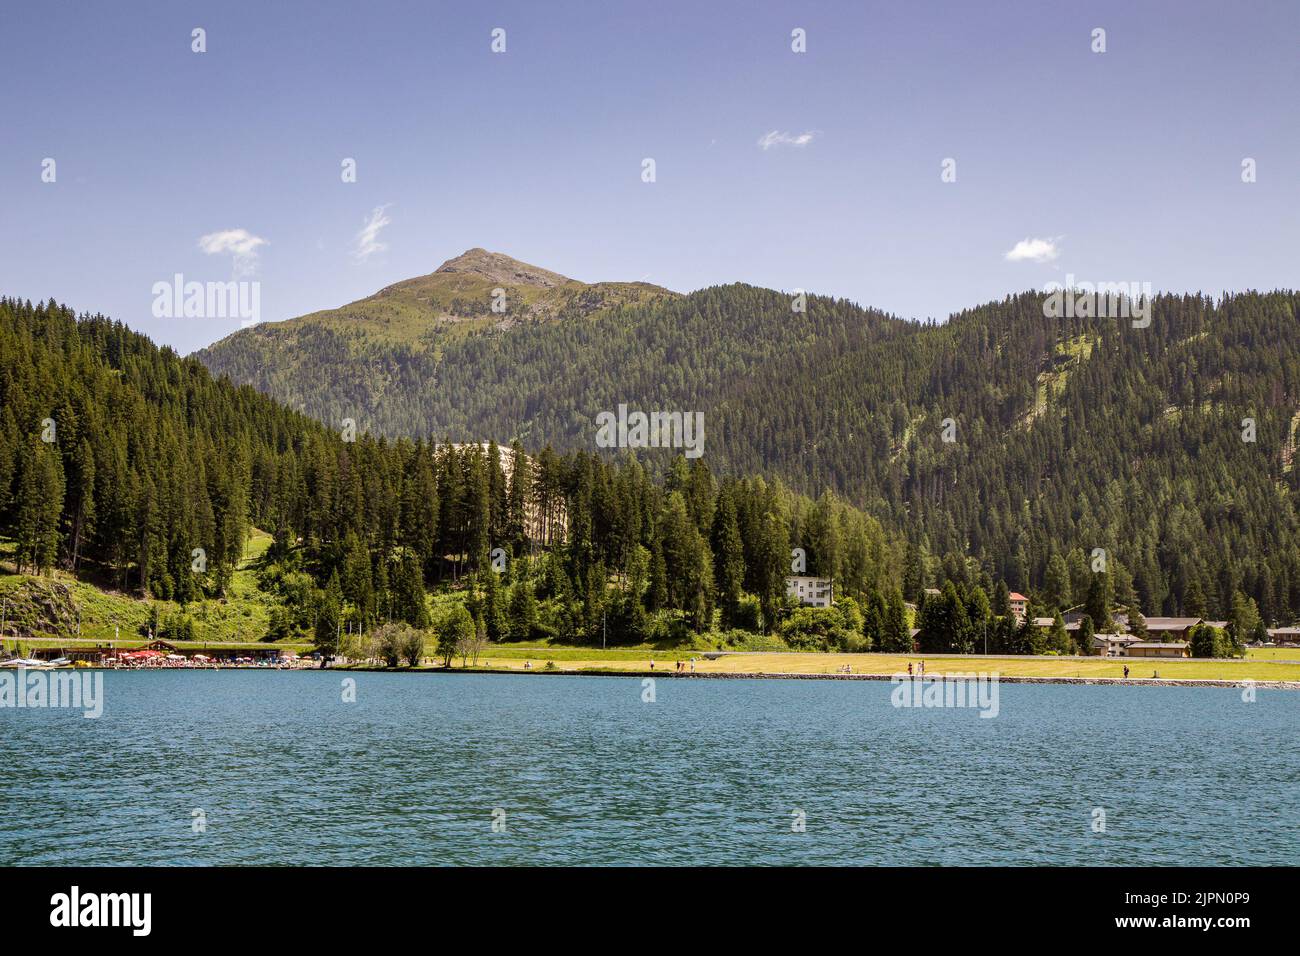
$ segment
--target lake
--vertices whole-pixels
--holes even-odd
[[[1249,865],[1300,864],[1300,693],[1261,690],[1252,704],[1237,689],[1003,684],[996,719],[969,709],[894,708],[887,681],[659,679],[647,704],[640,678],[256,671],[105,672],[104,713],[97,721],[71,709],[0,709],[0,863],[33,865],[222,864],[510,864]],[[355,679],[356,701],[343,702],[343,678]]]

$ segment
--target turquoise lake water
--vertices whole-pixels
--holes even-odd
[[[355,703],[342,702],[342,674],[331,672],[105,672],[105,713],[95,721],[74,710],[0,709],[0,864],[126,865],[131,864],[526,864],[865,864],[892,865],[1081,864],[1300,864],[1300,693],[1262,690],[1251,704],[1235,689],[1001,685],[999,716],[986,720],[970,709],[895,709],[887,681],[659,679],[648,704],[639,678],[357,673]],[[1105,833],[1094,832],[1095,807],[1105,811]]]

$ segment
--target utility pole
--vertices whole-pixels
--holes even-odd
[[[602,651],[606,650],[606,611],[602,610]]]

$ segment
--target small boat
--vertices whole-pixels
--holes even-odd
[[[35,659],[14,658],[0,661],[0,667],[22,667],[31,669],[38,668],[47,668],[51,666],[49,662]]]

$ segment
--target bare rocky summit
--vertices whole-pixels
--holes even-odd
[[[460,274],[473,276],[503,285],[523,285],[540,288],[554,288],[574,281],[566,276],[522,262],[506,255],[475,247],[456,257],[444,262],[433,275]]]

